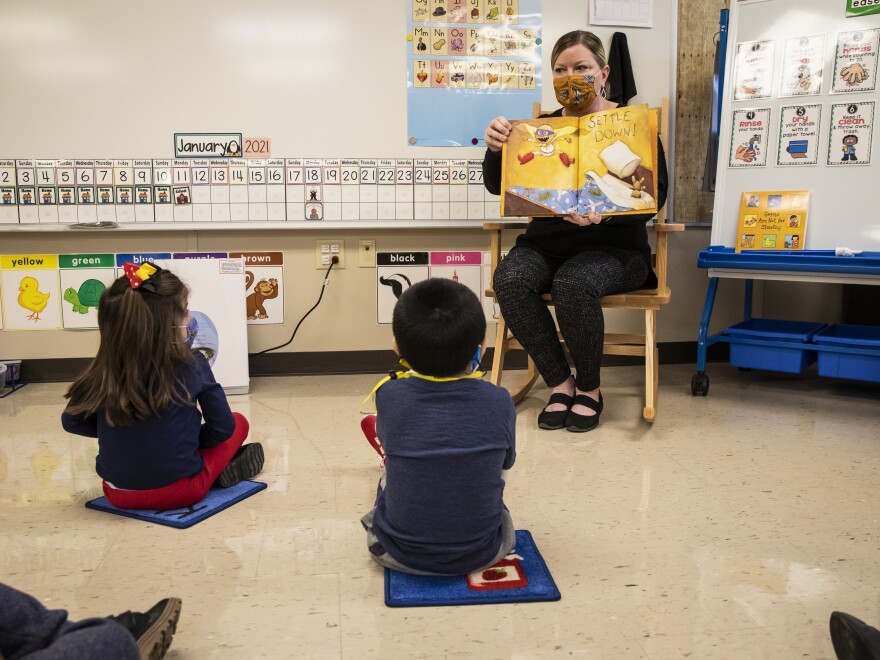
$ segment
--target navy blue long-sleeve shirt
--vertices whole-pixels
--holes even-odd
[[[164,487],[180,479],[194,476],[204,469],[204,463],[198,452],[198,448],[213,447],[228,439],[234,433],[235,421],[221,386],[216,382],[208,362],[201,353],[196,352],[192,363],[184,366],[183,378],[193,403],[189,405],[173,403],[159,415],[136,421],[129,425],[112,427],[108,425],[102,412],[88,416],[63,412],[61,419],[63,428],[70,433],[98,438],[99,453],[96,459],[96,471],[103,480],[120,489],[145,490]]]
[[[511,468],[515,461],[515,409],[507,391],[482,380],[466,379],[447,382],[434,382],[417,378],[389,380],[376,394],[377,431],[386,451],[386,485],[376,502],[373,531],[384,549],[398,561],[411,568],[441,574],[465,574],[490,563],[501,547],[504,480],[501,472]]]

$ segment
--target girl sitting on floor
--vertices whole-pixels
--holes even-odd
[[[243,444],[250,428],[245,417],[231,411],[221,386],[216,382],[206,357],[190,348],[197,328],[188,311],[189,289],[174,273],[150,263],[124,265],[125,275],[117,279],[101,297],[98,309],[100,344],[95,360],[67,391],[68,405],[62,415],[62,425],[67,432],[98,438],[97,474],[103,479],[104,494],[113,506],[130,509],[170,510],[190,506],[202,500],[212,486],[227,488],[259,474],[264,462],[263,447],[258,443]]]

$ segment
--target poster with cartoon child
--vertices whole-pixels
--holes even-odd
[[[871,163],[874,106],[873,102],[866,102],[832,105],[827,162],[828,166],[841,166],[864,165]]]

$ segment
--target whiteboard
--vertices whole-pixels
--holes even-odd
[[[3,136],[0,159],[119,158],[173,158],[174,133],[232,133],[271,138],[273,158],[395,158],[482,159],[481,147],[412,147],[407,144],[406,65],[408,1],[370,2],[344,0],[334,3],[307,3],[278,0],[211,0],[132,2],[46,0],[40,3],[0,2],[0,62],[0,124]],[[656,0],[654,29],[627,31],[640,94],[633,101],[657,105],[669,94],[674,63],[676,0]],[[542,4],[543,70],[548,70],[553,40],[575,28],[593,29],[607,46],[615,28],[589,26],[586,3],[579,0],[547,0]],[[555,107],[552,86],[543,85],[543,103]],[[163,224],[160,229],[185,229],[189,222]],[[279,223],[263,223],[254,228],[278,228]],[[396,226],[425,224],[397,220]],[[223,224],[216,229],[241,228]]]
[[[875,251],[880,250],[880,206],[877,195],[880,178],[880,133],[875,129],[880,113],[878,92],[831,93],[838,32],[880,28],[880,15],[845,19],[846,2],[823,0],[731,0],[730,25],[723,96],[716,192],[711,240],[713,245],[735,246],[742,193],[751,191],[810,190],[810,197],[804,249],[833,249],[839,247]],[[828,149],[840,146],[830,144],[832,105],[875,101],[871,163],[867,165],[827,165]],[[779,123],[782,106],[821,105],[818,145],[817,165],[779,167],[776,162],[779,145]],[[825,34],[823,78],[819,94],[780,98],[785,43],[787,38]],[[773,67],[769,98],[734,100],[737,43],[767,41],[774,43]],[[729,167],[731,152],[738,146],[731,138],[735,110],[770,108],[770,125],[765,150],[767,161],[762,167]]]

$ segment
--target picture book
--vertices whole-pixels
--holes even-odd
[[[619,215],[657,212],[656,172],[659,111],[644,105],[620,107],[580,117],[553,117],[510,121],[513,127],[502,153],[501,216],[558,216],[574,212],[581,214]]]
[[[743,192],[741,201],[737,242],[735,251],[739,253],[743,250],[804,250],[804,246],[809,196],[809,191],[777,191]]]

